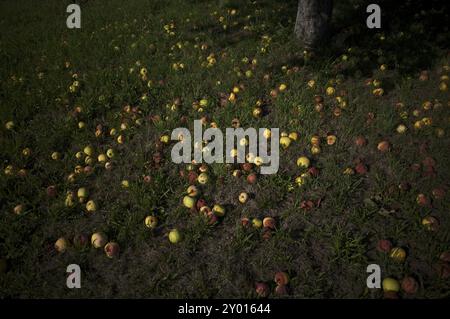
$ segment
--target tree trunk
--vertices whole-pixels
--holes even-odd
[[[318,46],[326,37],[329,23],[331,19],[333,3],[332,0],[299,0],[296,22],[294,31],[296,36],[306,48],[313,48]]]

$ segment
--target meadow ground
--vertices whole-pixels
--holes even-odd
[[[292,37],[297,1],[147,1],[141,0],[81,1],[82,28],[70,30],[66,26],[68,1],[0,1],[0,160],[0,297],[72,298],[77,297],[194,297],[257,297],[256,283],[267,283],[271,298],[373,298],[394,297],[366,286],[368,264],[379,264],[384,278],[391,277],[403,283],[398,295],[402,298],[435,298],[450,297],[450,207],[449,190],[450,164],[449,37],[447,8],[408,0],[395,7],[387,1],[379,1],[383,11],[383,29],[367,30],[363,1],[336,1],[331,43],[316,53],[305,52]],[[280,151],[280,168],[277,174],[262,176],[256,166],[215,164],[205,167],[172,164],[170,153],[173,142],[165,143],[164,138],[176,127],[192,127],[194,119],[202,118],[206,126],[230,127],[237,118],[243,128],[277,127],[291,136],[289,147]],[[196,185],[207,206],[220,205],[227,211],[219,218],[182,206],[190,182]],[[91,234],[101,232],[120,246],[120,254],[108,259],[102,247],[95,249],[90,244]],[[82,269],[81,289],[66,288],[66,265],[77,263]],[[277,289],[273,278],[278,271],[290,275],[287,289]],[[175,245],[169,242],[167,232],[177,228],[183,239]],[[200,169],[207,169],[209,181],[201,186],[195,178]],[[259,221],[273,216],[276,227],[256,227]],[[147,215],[157,217],[157,225],[151,229],[144,224]],[[301,155],[311,160],[309,168],[296,165]],[[242,191],[251,195],[244,205],[237,200]],[[256,183],[247,183],[247,176],[256,172]]]

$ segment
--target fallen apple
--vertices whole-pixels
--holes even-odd
[[[262,282],[259,282],[255,284],[255,290],[258,297],[264,298],[268,296],[270,292],[267,284]]]
[[[109,242],[104,246],[104,250],[106,255],[108,258],[112,258],[116,257],[119,253],[119,246],[117,243],[113,242]]]
[[[107,242],[107,236],[103,233],[99,232],[95,232],[91,237],[91,243],[94,248],[101,248],[105,246]]]
[[[87,198],[89,194],[86,188],[84,187],[82,187],[78,189],[77,194],[77,195],[80,200],[80,202],[82,202]]]
[[[285,272],[277,272],[275,275],[274,280],[277,285],[287,285],[289,282],[289,277],[287,273]]]
[[[377,249],[378,251],[387,253],[391,251],[392,247],[392,242],[386,239],[382,239],[378,241],[377,245]]]
[[[355,141],[355,144],[359,147],[365,146],[367,143],[367,142],[366,138],[362,136],[358,136]]]
[[[158,220],[156,216],[150,215],[146,217],[144,222],[146,226],[147,227],[151,229],[155,228],[157,226],[158,222]]]
[[[192,197],[188,196],[184,196],[183,199],[183,205],[188,208],[191,209],[193,208],[196,203],[196,200]]]
[[[400,290],[400,286],[399,282],[395,279],[390,277],[386,277],[388,278],[383,279],[382,283],[383,291],[388,292],[397,292]]]
[[[416,201],[418,205],[423,207],[428,206],[429,202],[429,201],[426,195],[424,194],[418,194],[416,198]]]
[[[56,251],[60,253],[64,253],[67,249],[69,245],[68,241],[63,237],[61,237],[55,242],[54,247]]]
[[[15,206],[13,210],[16,215],[21,215],[24,209],[24,205],[20,204],[16,206]]]
[[[97,159],[98,161],[98,162],[102,163],[106,162],[107,158],[107,155],[102,153],[103,154],[99,154]]]
[[[186,190],[188,196],[192,197],[196,197],[198,194],[199,193],[197,187],[195,185],[191,185],[187,188],[187,192]]]
[[[254,173],[252,173],[247,176],[247,181],[249,184],[253,184],[256,183],[257,179],[257,175]]]
[[[406,252],[403,248],[399,247],[395,247],[393,248],[392,248],[389,254],[389,257],[398,263],[404,262],[404,261],[406,258]]]
[[[290,132],[288,136],[291,140],[296,141],[298,140],[298,133],[296,132]]]
[[[437,231],[439,227],[439,223],[438,219],[432,216],[427,216],[422,219],[422,224],[427,230],[432,231]]]
[[[208,177],[207,173],[202,173],[198,175],[197,181],[201,184],[205,184],[207,183],[209,178]]]
[[[243,192],[241,193],[240,193],[238,198],[239,202],[243,204],[246,203],[249,197],[247,193]]]
[[[212,209],[212,212],[219,217],[223,217],[225,215],[225,211],[226,212],[224,207],[218,204],[215,204]]]
[[[407,277],[406,277],[402,280],[401,285],[402,290],[407,294],[415,294],[417,291],[419,287],[419,286],[417,282],[413,277],[409,276]]]
[[[277,285],[275,289],[275,294],[279,296],[283,296],[288,294],[288,289],[286,285]]]
[[[280,142],[279,142],[282,147],[284,148],[282,149],[287,149],[290,145],[292,140],[287,136],[284,136],[280,138]]]
[[[51,154],[51,158],[54,160],[59,160],[60,158],[60,153],[58,152],[54,152]]]
[[[297,159],[297,166],[304,167],[304,168],[308,168],[310,165],[310,161],[307,157],[303,156],[302,156]]]
[[[265,217],[263,220],[263,227],[270,229],[275,229],[276,223],[274,218],[272,217]]]
[[[390,143],[387,141],[382,141],[378,143],[377,148],[379,151],[384,153],[389,151],[390,149]]]
[[[169,232],[169,241],[174,244],[178,243],[182,238],[180,232],[176,229],[174,229]]]
[[[5,127],[7,130],[11,130],[13,129],[15,125],[13,121],[8,121],[7,123],[6,121]]]
[[[95,212],[97,210],[97,206],[94,200],[89,200],[86,204],[86,210],[89,212]]]
[[[252,221],[252,226],[255,228],[261,228],[263,225],[263,221],[262,223],[261,219],[257,218],[253,218]]]
[[[86,146],[83,150],[84,153],[88,156],[92,156],[94,151],[93,150],[92,146]]]

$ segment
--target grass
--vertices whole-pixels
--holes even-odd
[[[82,1],[82,29],[69,31],[65,26],[67,1],[50,0],[37,6],[28,0],[1,2],[0,7],[0,99],[0,158],[3,166],[0,178],[0,259],[7,265],[0,275],[1,298],[99,298],[114,297],[193,298],[256,297],[255,282],[267,282],[273,298],[383,298],[383,291],[366,289],[366,266],[379,263],[383,277],[415,277],[420,287],[415,294],[398,293],[403,298],[441,298],[449,296],[448,261],[440,260],[440,254],[450,249],[449,151],[449,93],[441,87],[449,83],[448,12],[435,1],[419,6],[409,1],[397,6],[382,0],[383,30],[368,30],[365,25],[365,7],[362,1],[336,1],[330,45],[312,54],[304,51],[292,35],[297,1],[148,1],[140,0]],[[226,214],[216,225],[209,225],[205,217],[182,206],[182,199],[189,184],[187,166],[171,163],[170,146],[160,142],[160,137],[178,127],[193,128],[193,120],[204,116],[225,130],[236,117],[244,127],[279,127],[282,132],[298,132],[300,138],[280,153],[280,168],[278,174],[259,176],[256,184],[247,184],[245,171],[241,177],[231,175],[237,165],[214,164],[209,167],[209,183],[197,187],[210,207],[217,203],[226,206]],[[90,235],[100,230],[120,246],[120,255],[110,260],[101,249],[71,245],[63,254],[55,251],[54,244],[61,236],[72,242],[75,235]],[[75,192],[85,186],[98,209],[92,214],[77,199],[71,208],[65,204],[67,192]],[[380,239],[387,239],[408,252],[404,262],[398,263],[375,247]],[[299,187],[294,179],[306,170],[296,167],[297,157],[306,155],[320,173]],[[241,218],[261,218],[274,216],[277,228],[271,232],[242,226]],[[66,288],[66,267],[73,262],[82,268],[82,289]],[[85,159],[74,156],[89,144],[94,150],[92,173],[73,174],[76,166],[86,167]],[[279,271],[289,273],[288,295],[274,295],[274,274]],[[115,152],[110,171],[95,159],[111,147]],[[425,216],[437,217],[440,226],[433,232],[421,225]],[[183,240],[175,245],[168,242],[167,233],[175,227],[183,234]],[[376,97],[367,79],[380,80],[385,94]],[[220,101],[236,86],[242,86],[234,103]],[[153,214],[160,220],[155,230],[145,227],[144,218]],[[311,136],[321,137],[320,154],[311,154]],[[359,161],[367,167],[367,173],[343,174],[347,168],[355,169]],[[251,114],[258,100],[263,103],[264,116],[256,118]],[[388,140],[392,148],[385,154],[377,150],[378,142]],[[317,112],[314,100],[315,95],[324,96],[324,110]],[[201,113],[192,105],[206,98],[210,104]],[[416,196],[424,193],[431,203],[424,207],[417,204]],[[237,199],[243,190],[252,197],[244,206]],[[428,117],[433,122],[416,130],[414,123]],[[288,88],[274,97],[269,93],[285,83]],[[327,133],[337,136],[335,145],[326,145]],[[369,142],[360,148],[354,144],[359,135]],[[396,132],[399,123],[409,128],[403,135]],[[48,186],[56,187],[56,197],[47,196]],[[418,78],[424,69],[430,76],[425,82]],[[72,93],[69,88],[76,79],[80,84]],[[432,194],[436,188],[444,191],[442,198]],[[327,96],[326,87],[335,87],[335,94]],[[347,103],[338,109],[337,95]],[[123,144],[116,142],[118,133],[126,138]],[[23,208],[21,215],[13,212],[19,203]],[[125,106],[137,107],[136,112],[126,112]],[[121,180],[129,180],[130,187],[122,188]],[[144,67],[148,72],[145,79],[139,73]],[[15,123],[12,129],[5,128],[8,121]],[[61,154],[57,161],[51,157],[54,152]],[[29,156],[22,154],[25,148],[32,150]],[[114,136],[109,135],[113,127],[119,132]],[[207,66],[212,53],[216,61]],[[427,166],[428,156],[436,163]],[[314,88],[306,85],[314,79]],[[422,107],[427,100],[432,107]]]

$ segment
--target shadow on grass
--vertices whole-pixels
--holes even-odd
[[[402,74],[414,74],[433,65],[437,58],[446,54],[450,40],[450,35],[447,24],[449,20],[449,6],[442,0],[418,1],[398,1],[380,0],[375,2],[381,7],[381,29],[369,29],[366,24],[366,20],[369,15],[366,11],[367,6],[372,1],[358,0],[334,0],[333,17],[329,37],[322,47],[317,48],[312,64],[313,68],[322,68],[346,53],[348,59],[334,63],[335,71],[350,76],[370,76],[373,70],[384,64]],[[297,7],[297,0],[290,0],[282,10],[270,17],[272,21],[292,19],[292,24],[286,27],[293,32]],[[285,64],[293,64],[300,65],[304,64],[303,53],[303,48],[296,44],[292,33],[285,37],[292,39],[294,52],[276,63],[275,69]]]

